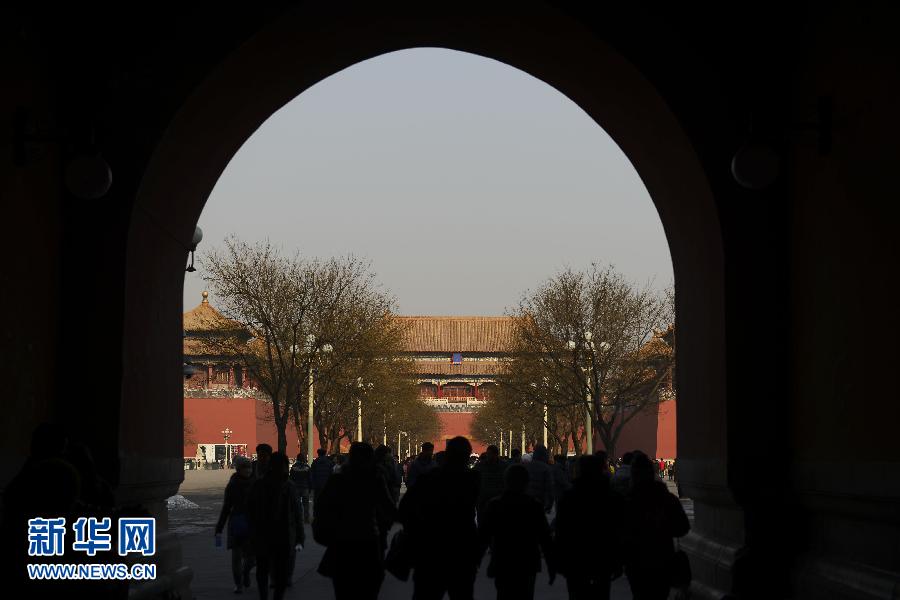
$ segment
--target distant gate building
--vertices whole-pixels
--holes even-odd
[[[497,385],[497,380],[509,355],[505,353],[513,334],[513,319],[508,317],[463,316],[397,316],[408,326],[401,351],[412,361],[412,375],[418,385],[419,397],[437,412],[442,429],[437,440],[405,440],[399,451],[403,455],[418,442],[433,441],[437,450],[443,449],[445,440],[460,435],[469,437],[476,452],[484,451],[485,445],[471,436],[471,426],[477,409],[489,400]],[[240,364],[226,356],[221,356],[204,340],[215,331],[223,329],[241,330],[241,325],[226,318],[211,306],[205,291],[200,305],[183,314],[185,363],[195,371],[184,381],[185,459],[204,458],[209,461],[235,454],[252,453],[257,443],[277,444],[271,405]],[[640,448],[652,456],[675,458],[675,399],[660,404],[659,410],[636,416],[626,427],[618,443],[619,452]],[[292,456],[301,451],[294,425],[289,421],[287,431],[288,452]],[[233,432],[226,447],[222,432],[226,427]]]
[[[498,378],[509,355],[505,351],[510,345],[513,333],[514,318],[508,317],[459,316],[403,316],[397,318],[409,324],[403,350],[413,362],[413,374],[419,387],[419,397],[438,413],[442,428],[440,440],[433,440],[437,450],[442,449],[445,440],[462,434],[470,439],[476,452],[484,451],[485,445],[472,437],[470,430],[477,409],[485,403],[496,388]],[[660,403],[658,411],[648,411],[633,418],[624,428],[618,444],[619,454],[629,450],[640,449],[652,456],[670,459],[676,458],[675,415],[676,399]],[[513,448],[519,445],[519,439],[516,434]]]
[[[506,356],[503,351],[508,346],[513,330],[513,319],[509,317],[459,317],[406,316],[397,318],[409,324],[403,350],[412,361],[420,398],[437,411],[442,425],[441,440],[434,440],[437,449],[442,449],[444,440],[459,435],[469,436],[477,453],[484,449],[484,444],[471,438],[470,429],[475,410],[489,398],[496,385],[496,380]]]

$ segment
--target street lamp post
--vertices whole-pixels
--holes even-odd
[[[542,399],[543,421],[543,445],[546,449],[548,446],[549,429],[548,403],[545,395]],[[544,387],[549,388],[549,377],[543,376]],[[536,382],[532,382],[531,385],[537,394],[538,386]]]
[[[587,381],[586,390],[586,411],[585,420],[586,450],[587,454],[593,454],[593,431],[592,414],[593,402],[591,382],[592,380],[592,357],[595,347],[592,338],[593,336],[591,331],[584,331],[584,349],[592,351],[588,356],[587,367],[582,368],[586,374]],[[567,344],[568,349],[574,352],[577,347],[577,343],[573,340],[569,340]],[[606,349],[610,346],[605,342],[600,342],[601,349]]]
[[[543,419],[544,423],[543,432],[543,443],[544,447],[547,447],[548,441],[548,422],[549,418],[548,413],[548,405],[545,399],[543,406]]]
[[[321,353],[329,354],[333,349],[330,344],[324,344],[321,348],[316,348],[316,342],[314,334],[309,334],[306,339],[307,345],[307,350],[310,354],[308,409],[307,436],[307,460],[311,461],[314,453],[314,436],[313,432],[314,426],[314,390],[315,376],[317,368],[314,362]],[[292,351],[296,351],[296,347],[291,347]]]
[[[585,426],[586,438],[586,451],[588,455],[593,454],[593,443],[592,410],[592,396],[590,386],[588,386],[586,398],[587,402]]]
[[[312,460],[314,449],[313,432],[314,412],[314,387],[315,369],[311,365],[309,371],[308,412],[307,435],[307,459]]]
[[[360,394],[358,398],[357,425],[357,441],[362,443],[362,394],[371,390],[374,386],[373,382],[363,383],[362,377],[357,377],[357,386],[360,391]]]
[[[594,358],[595,345],[592,340],[593,334],[589,331],[584,331],[585,349],[590,351],[588,356],[587,367],[585,368],[588,382],[586,395],[587,403],[586,426],[585,426],[587,441],[587,452],[593,455],[593,435],[592,426],[593,406],[592,385],[594,371],[597,367],[593,364]],[[599,344],[600,351],[605,352],[611,347],[609,343],[604,341]],[[575,343],[571,341],[569,343],[571,349],[574,349]]]
[[[230,428],[226,427],[221,433],[223,435],[226,447],[226,456],[225,454],[226,467],[229,467],[231,462],[230,459],[230,455],[228,442],[233,432]]]

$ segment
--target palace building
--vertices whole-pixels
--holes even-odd
[[[185,376],[184,388],[185,460],[218,460],[238,454],[252,454],[257,443],[267,443],[275,447],[277,440],[271,405],[240,364],[218,353],[207,341],[212,332],[224,329],[243,331],[241,325],[226,318],[209,303],[208,294],[204,292],[201,304],[183,315]],[[440,439],[432,440],[437,450],[443,449],[445,440],[458,435],[469,437],[476,452],[484,450],[484,444],[472,438],[470,430],[476,410],[490,398],[502,370],[513,329],[513,319],[508,317],[462,316],[397,316],[408,325],[402,351],[412,362],[412,374],[418,386],[420,398],[437,412],[441,425]],[[675,458],[675,399],[660,404],[660,411],[636,416],[624,429],[618,446],[622,451],[640,448],[652,456]],[[287,433],[288,452],[292,457],[301,451],[296,431],[289,421]],[[223,433],[226,429],[231,431],[227,445]]]
[[[277,448],[277,438],[271,405],[242,366],[209,343],[209,336],[222,329],[240,332],[250,338],[241,324],[226,318],[209,303],[208,292],[203,292],[202,303],[183,315],[185,376],[184,387],[184,416],[185,426],[184,459],[210,462],[230,459],[234,455],[253,455],[257,444],[265,443]],[[295,456],[300,450],[296,431],[289,422],[287,436],[289,456]],[[227,429],[231,432],[227,444],[224,433]]]
[[[438,412],[442,427],[441,442],[435,441],[436,449],[442,449],[444,440],[460,435],[469,436],[477,453],[485,446],[470,436],[470,427],[476,409],[489,398],[506,357],[503,351],[508,345],[512,331],[512,319],[508,317],[459,317],[403,316],[397,318],[407,322],[408,328],[403,350],[413,362],[414,376],[418,384],[420,398]]]

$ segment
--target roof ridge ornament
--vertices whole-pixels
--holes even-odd
[[[208,304],[209,302],[208,303],[209,292],[207,291],[203,291],[202,294],[202,304]]]

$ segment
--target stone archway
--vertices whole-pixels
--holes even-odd
[[[730,572],[744,525],[726,484],[727,439],[723,249],[717,211],[707,177],[688,136],[661,96],[639,70],[579,22],[546,6],[513,20],[504,14],[437,15],[430,12],[403,15],[362,11],[350,17],[336,12],[299,10],[266,27],[232,53],[183,104],[167,129],[143,175],[128,235],[120,437],[120,498],[144,502],[164,517],[164,498],[174,493],[183,476],[181,455],[182,390],[179,385],[183,272],[187,243],[212,188],[231,157],[265,119],[311,85],[355,63],[390,51],[418,47],[441,47],[468,52],[504,62],[541,79],[573,100],[612,136],[636,167],[657,207],[669,243],[675,274],[679,336],[679,475],[688,494],[696,500],[697,527],[691,541],[696,572],[710,593],[730,587]],[[171,560],[161,571],[178,569],[177,546],[170,538],[159,542]],[[150,362],[163,366],[148,373],[143,367]],[[160,424],[152,433],[143,425],[149,422]]]

